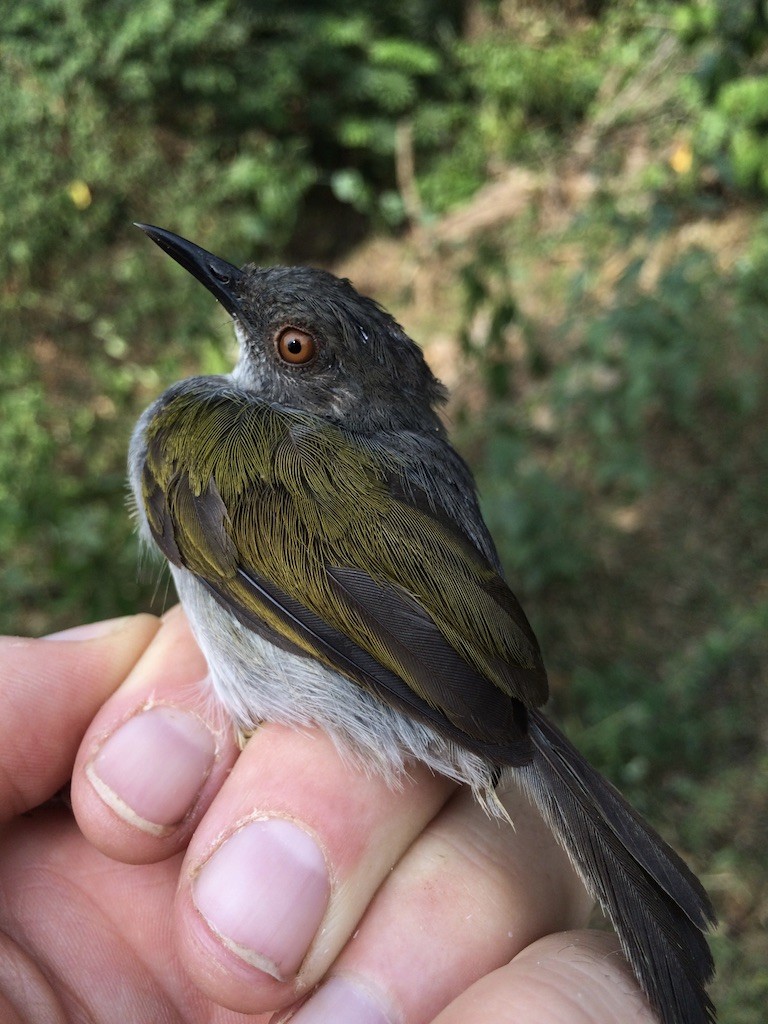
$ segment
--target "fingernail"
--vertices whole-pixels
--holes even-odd
[[[396,1018],[385,1011],[373,994],[353,979],[342,976],[335,976],[326,981],[292,1016],[277,1015],[269,1024],[317,1024],[326,1024],[330,1020],[336,1024],[392,1024]]]
[[[80,625],[48,635],[41,639],[54,640],[77,641],[95,639],[119,631],[122,627],[133,616],[126,616]]]
[[[108,738],[86,769],[89,780],[104,801],[122,818],[139,829],[155,835],[167,835],[181,821],[192,807],[213,764],[216,748],[214,736],[201,720],[188,712],[168,706],[158,706],[139,713],[127,721]]]
[[[192,895],[195,905],[208,924],[226,946],[244,960],[280,981],[288,980],[296,973],[324,916],[330,893],[330,887],[325,859],[315,840],[304,830],[291,822],[277,818],[250,822],[231,836],[205,863],[193,883]]]

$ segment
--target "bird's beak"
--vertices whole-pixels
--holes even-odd
[[[240,299],[238,293],[238,285],[244,275],[240,269],[180,236],[161,228],[138,222],[134,224],[148,235],[157,245],[188,271],[209,290],[232,316],[241,317]]]

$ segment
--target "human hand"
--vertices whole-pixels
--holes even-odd
[[[121,620],[99,635],[40,640],[0,639],[0,874],[0,1020],[11,1022],[91,1021],[108,1024],[138,1021],[232,1024],[245,1013],[280,1020],[303,999],[294,1024],[428,1024],[486,1024],[517,1020],[650,1024],[655,1020],[609,934],[579,930],[590,912],[587,896],[539,817],[515,791],[503,797],[516,829],[489,820],[468,794],[417,766],[398,793],[348,767],[325,736],[265,724],[239,753],[229,728],[199,685],[207,669],[180,611],[174,609],[161,623],[147,615]],[[67,809],[44,802],[71,778],[76,824]]]

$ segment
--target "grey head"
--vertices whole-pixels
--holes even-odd
[[[315,414],[359,432],[408,430],[443,435],[443,428],[435,410],[445,401],[446,392],[427,365],[421,351],[389,313],[375,301],[358,293],[349,281],[322,270],[306,267],[258,267],[250,263],[240,269],[178,235],[150,225],[136,225],[211,291],[232,316],[241,354],[232,376],[236,383],[262,400]]]

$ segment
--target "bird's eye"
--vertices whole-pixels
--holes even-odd
[[[275,339],[276,349],[279,356],[283,361],[292,365],[305,365],[313,360],[317,352],[317,345],[314,338],[306,332],[293,327],[286,327],[279,331]]]

